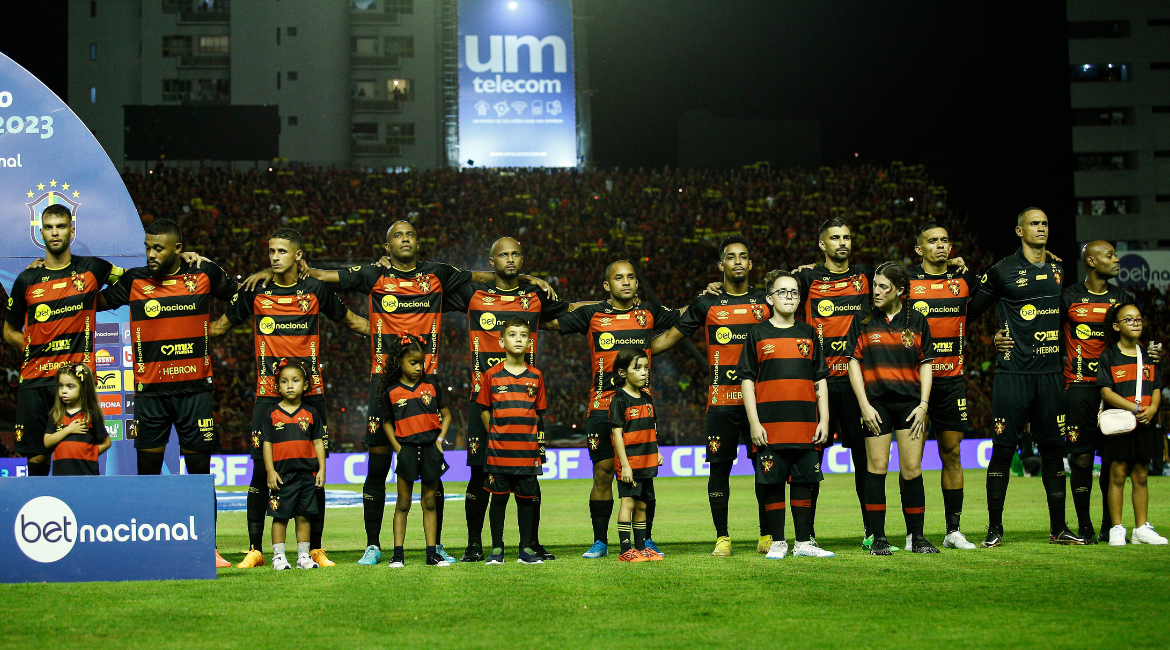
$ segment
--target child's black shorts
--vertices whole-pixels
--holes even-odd
[[[398,453],[397,457],[396,476],[409,481],[431,481],[438,480],[448,469],[443,454],[433,443],[421,445],[404,444]]]
[[[488,473],[485,489],[494,494],[502,494],[513,493],[519,498],[534,498],[540,494],[537,475],[512,475],[494,474]]]
[[[639,501],[646,502],[655,500],[654,478],[635,478],[635,485],[632,486],[623,481],[617,481],[619,498],[633,498]]]
[[[295,516],[306,516],[318,513],[316,494],[315,475],[308,472],[291,472],[279,476],[283,483],[279,485],[277,489],[270,491],[269,504],[267,515],[277,519],[289,519]]]
[[[755,466],[757,484],[784,484],[790,477],[793,483],[815,483],[824,480],[820,467],[821,457],[820,451],[809,449],[783,449],[779,450],[763,449],[757,452]]]

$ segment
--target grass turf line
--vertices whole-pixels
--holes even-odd
[[[638,648],[749,647],[779,643],[788,648],[913,648],[958,647],[1005,648],[1037,643],[1058,648],[1168,647],[1170,631],[1160,623],[1170,601],[1170,547],[1065,547],[1047,545],[1047,517],[1041,480],[1012,477],[1005,516],[1006,542],[1002,548],[921,556],[903,552],[888,558],[871,557],[860,549],[859,511],[850,475],[828,475],[822,489],[817,523],[819,543],[839,556],[768,561],[756,553],[757,515],[750,477],[732,477],[730,522],[735,554],[728,559],[709,556],[714,540],[703,477],[659,480],[655,539],[667,554],[666,562],[633,564],[580,559],[592,536],[587,509],[588,480],[543,482],[542,541],[559,559],[540,567],[515,564],[515,506],[509,506],[506,538],[508,565],[441,568],[424,566],[420,507],[413,508],[407,534],[407,567],[371,567],[356,566],[365,544],[361,507],[327,511],[325,545],[338,567],[316,571],[220,570],[216,581],[0,585],[5,610],[0,635],[10,647],[265,647],[286,643],[305,648]],[[982,540],[986,519],[983,471],[967,471],[964,529],[975,544]],[[238,562],[246,542],[244,512],[220,514],[218,540],[225,558]],[[941,548],[943,517],[938,472],[927,472],[927,535]],[[1170,533],[1170,479],[1150,479],[1151,520]],[[444,541],[451,554],[461,555],[466,535],[461,501],[447,507]],[[892,543],[904,540],[896,476],[890,475],[887,526]],[[390,547],[392,510],[387,510],[382,543]],[[611,521],[610,541],[616,551],[616,525]],[[1070,497],[1067,517],[1076,524]],[[1094,520],[1101,504],[1094,493]]]

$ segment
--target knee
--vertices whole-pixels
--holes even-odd
[[[606,467],[605,464],[598,464],[594,466],[594,485],[600,489],[610,489],[614,475],[614,469],[611,467]]]
[[[912,465],[906,465],[900,469],[900,476],[903,480],[907,481],[916,479],[921,476],[921,470],[920,465],[916,464]]]
[[[1093,454],[1078,454],[1073,456],[1072,461],[1072,465],[1075,467],[1087,469],[1091,469],[1093,465]]]
[[[942,463],[945,469],[962,469],[961,464],[961,447],[957,444],[945,450],[940,445],[940,454]]]
[[[399,498],[395,505],[395,511],[404,514],[408,514],[411,508],[411,500]],[[433,505],[433,499],[432,501],[432,507]]]
[[[421,499],[421,504],[425,512],[426,511],[431,511],[435,510],[436,500],[435,495],[424,495]]]

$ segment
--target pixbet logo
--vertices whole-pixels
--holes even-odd
[[[47,563],[55,562],[66,556],[72,549],[77,539],[77,519],[70,507],[59,499],[49,496],[41,496],[28,501],[19,511],[15,520],[15,536],[18,546],[25,555],[36,562]]]

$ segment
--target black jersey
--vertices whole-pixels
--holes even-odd
[[[1021,250],[994,265],[982,278],[978,289],[968,305],[968,317],[977,317],[994,304],[997,308],[999,327],[1006,328],[1014,343],[1013,349],[998,355],[996,369],[1000,373],[1043,374],[1060,372],[1060,315],[1063,269],[1058,263],[1048,260],[1038,265],[1027,261]]]

